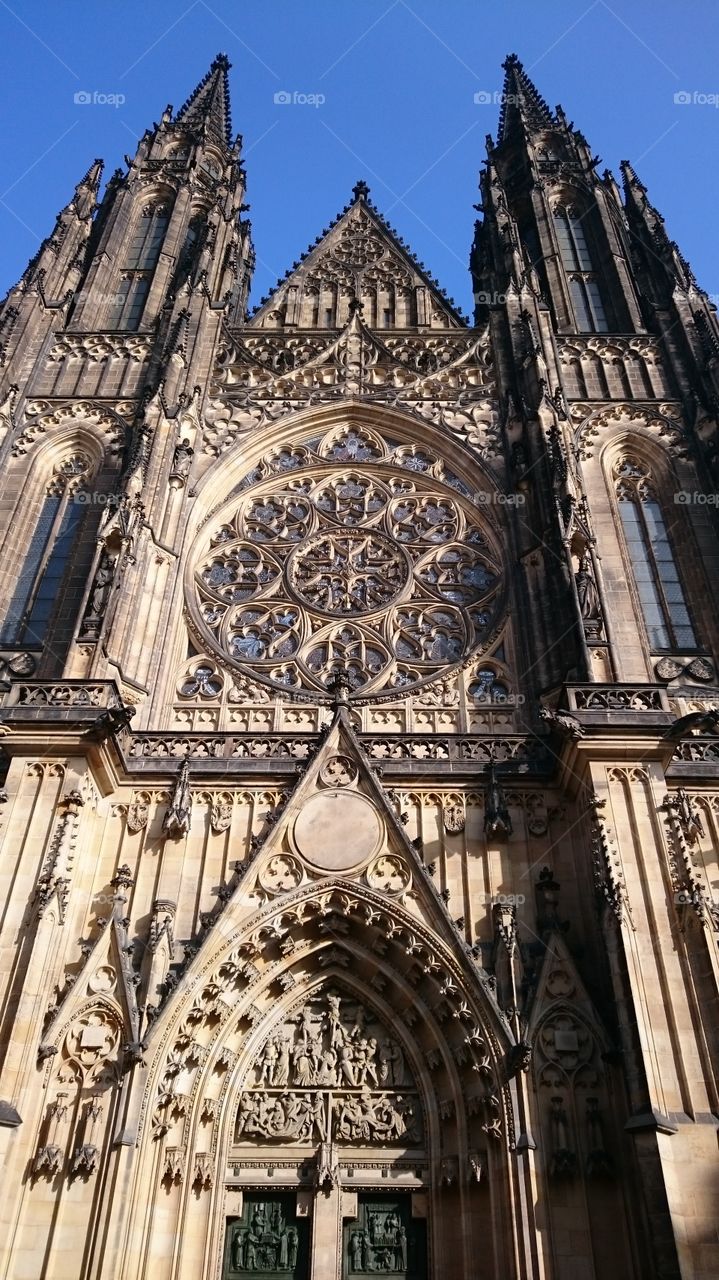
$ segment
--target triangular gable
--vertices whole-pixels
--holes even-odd
[[[571,1033],[573,1027],[582,1026],[594,1037],[604,1053],[611,1048],[610,1040],[563,937],[556,930],[549,937],[542,961],[528,1017],[527,1037],[532,1044],[537,1034],[543,1034],[542,1028],[545,1023],[556,1024],[548,1034],[554,1037],[564,1030]],[[568,1039],[568,1048],[559,1050],[572,1057],[574,1051]],[[563,1010],[567,1016],[565,1029],[562,1019]]]
[[[81,1013],[87,1013],[95,1005],[113,1010],[122,1022],[124,1040],[123,1051],[130,1059],[140,1057],[139,1017],[133,968],[130,956],[132,948],[129,939],[125,914],[127,902],[124,891],[130,881],[126,880],[116,886],[111,915],[105,920],[100,932],[87,952],[83,967],[61,994],[43,1034],[40,1055],[41,1059],[55,1052],[61,1030]]]
[[[321,745],[292,792],[284,808],[254,852],[251,863],[241,873],[233,895],[222,909],[223,930],[228,929],[228,918],[236,909],[246,916],[248,904],[254,908],[308,880],[335,878],[360,881],[415,914],[446,943],[455,948],[461,943],[446,906],[417,847],[408,838],[405,828],[382,785],[376,768],[370,764],[353,729],[347,707],[340,705]]]
[[[468,322],[451,299],[369,200],[365,183],[358,183],[354,189],[354,198],[315,242],[276,285],[251,316],[249,327],[341,328],[348,320],[350,303],[356,298],[365,303],[364,319],[373,327],[404,328],[465,328]],[[391,318],[386,322],[380,299],[387,302]],[[316,298],[315,315],[307,300],[309,296]],[[325,309],[332,311],[330,325],[326,323]]]
[[[348,706],[340,702],[330,728],[276,820],[254,850],[250,862],[239,868],[233,889],[206,919],[204,936],[179,985],[175,977],[167,991],[169,999],[144,1033],[148,1043],[153,1042],[179,989],[193,985],[193,975],[202,973],[223,939],[246,937],[242,949],[250,958],[258,944],[250,925],[266,907],[291,910],[292,903],[309,889],[355,884],[359,893],[375,901],[376,909],[366,907],[366,929],[396,911],[406,923],[402,928],[409,964],[414,953],[410,920],[417,922],[417,975],[437,971],[448,1010],[455,1001],[454,1017],[473,1019],[461,989],[464,983],[479,990],[501,1040],[512,1040],[508,1022],[498,1009],[492,988],[450,916],[446,903],[415,845],[408,839],[404,827],[352,728]],[[449,978],[442,964],[427,960],[427,948],[419,940],[431,935],[459,967],[457,982]],[[260,925],[257,937],[264,939],[268,927]]]

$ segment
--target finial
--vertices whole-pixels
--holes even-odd
[[[367,183],[363,180],[359,180],[352,189],[352,193],[354,201],[368,197],[370,189]]]
[[[349,674],[345,669],[339,668],[333,674],[327,684],[327,689],[333,696],[334,705],[336,709],[341,706],[347,704],[349,694],[351,690],[351,683]]]

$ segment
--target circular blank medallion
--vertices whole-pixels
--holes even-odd
[[[295,845],[307,862],[324,871],[347,871],[370,858],[379,848],[382,835],[382,826],[379,817],[370,802],[359,794],[345,790],[328,790],[314,795],[305,804],[296,819],[293,832]]]

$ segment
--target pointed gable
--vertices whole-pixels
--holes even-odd
[[[359,181],[353,189],[353,200],[345,208],[256,309],[250,321],[250,327],[341,328],[347,322],[356,299],[361,303],[363,318],[371,328],[459,328],[469,323],[454,304],[369,200],[367,184]]]

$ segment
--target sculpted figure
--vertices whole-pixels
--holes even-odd
[[[297,1262],[298,1248],[298,1233],[296,1227],[289,1227],[287,1231],[287,1265],[290,1270],[294,1270]]]
[[[342,1047],[340,1053],[340,1069],[342,1074],[351,1086],[355,1086],[357,1082],[353,1060],[354,1055],[352,1047],[349,1043],[345,1043]]]
[[[275,1066],[278,1056],[278,1051],[277,1044],[274,1038],[269,1040],[265,1045],[259,1065],[259,1069],[258,1084],[262,1084],[266,1080],[268,1085],[273,1084],[273,1077]]]
[[[294,1073],[295,1083],[301,1086],[306,1086],[313,1083],[313,1078],[312,1063],[306,1048],[302,1043],[294,1049]]]
[[[284,1086],[289,1082],[290,1066],[290,1046],[288,1040],[277,1038],[278,1054],[273,1073],[272,1083],[277,1086]]]

